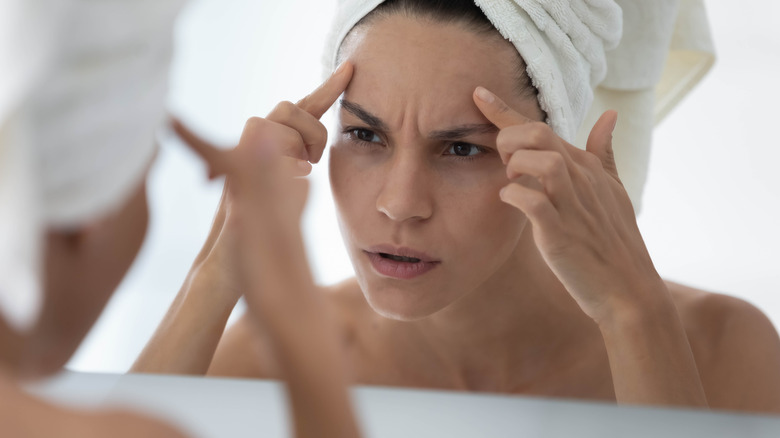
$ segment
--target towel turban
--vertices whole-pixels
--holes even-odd
[[[622,28],[622,16],[620,7],[612,0],[474,0],[502,35],[513,44],[526,63],[528,75],[539,93],[540,108],[548,115],[548,122],[555,132],[567,141],[573,141],[578,128],[593,100],[593,88],[605,78],[607,67],[605,51],[616,46],[620,39]],[[379,5],[382,0],[341,0],[326,53],[328,66],[331,71],[335,64],[339,46],[355,24]]]

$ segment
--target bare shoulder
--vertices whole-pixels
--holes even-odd
[[[227,328],[220,341],[207,374],[212,376],[258,378],[281,378],[280,368],[274,359],[269,338],[253,320],[250,315],[244,314],[233,324]],[[327,311],[331,312],[334,320],[338,327],[344,344],[349,345],[355,342],[356,328],[364,318],[370,315],[369,308],[355,279],[349,279],[333,285],[319,288],[326,297]]]
[[[780,413],[780,339],[774,326],[762,311],[744,300],[724,294],[712,293],[671,282],[667,282],[690,342],[711,408]]]

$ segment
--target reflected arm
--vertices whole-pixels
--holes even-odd
[[[219,286],[209,279],[209,275],[196,268],[194,274],[187,279],[152,337],[131,368],[130,372],[204,375],[208,370],[227,323],[229,317],[238,299],[219,290]]]
[[[186,279],[175,299],[152,337],[130,370],[132,372],[203,375],[207,372],[230,315],[240,295],[235,285],[229,268],[232,262],[226,255],[230,252],[231,235],[224,231],[227,214],[227,183],[226,185],[211,230]]]

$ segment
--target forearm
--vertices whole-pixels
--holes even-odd
[[[696,364],[685,332],[672,300],[663,295],[656,301],[641,308],[633,307],[629,309],[616,310],[613,317],[606,321],[600,321],[599,326],[606,345],[617,403],[635,404],[687,406],[707,408],[707,402]]]
[[[134,372],[202,375],[206,373],[237,299],[216,289],[215,285],[206,278],[195,275],[190,279],[188,278],[152,337],[129,371]]]
[[[291,294],[285,297],[286,305],[277,305],[273,316],[266,314],[261,326],[271,335],[273,351],[286,385],[296,438],[325,437],[359,437],[360,433],[354,416],[348,388],[347,363],[339,341],[337,328],[320,296],[289,300]]]

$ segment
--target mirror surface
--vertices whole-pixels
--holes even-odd
[[[780,213],[780,185],[774,173],[780,154],[774,131],[780,87],[774,78],[780,70],[780,33],[772,20],[780,13],[780,6],[769,0],[749,9],[727,2],[706,2],[718,58],[714,69],[656,130],[643,209],[638,221],[658,271],[666,278],[707,290],[726,293],[745,299],[761,308],[778,327],[780,323],[780,272],[776,268],[780,235],[774,228]],[[216,142],[234,145],[247,117],[267,114],[279,100],[297,100],[321,82],[321,51],[335,6],[332,0],[276,2],[198,0],[191,3],[183,13],[177,30],[178,51],[172,74],[171,110]],[[149,188],[153,222],[144,248],[133,269],[68,368],[81,371],[126,372],[152,334],[180,286],[207,233],[221,192],[221,184],[207,182],[202,166],[181,144],[167,140],[152,172]],[[330,284],[352,275],[352,268],[342,244],[334,216],[327,177],[327,164],[315,165],[304,226],[312,267],[319,283]],[[323,122],[330,127],[334,126],[332,113]],[[243,311],[240,304],[233,316]]]

